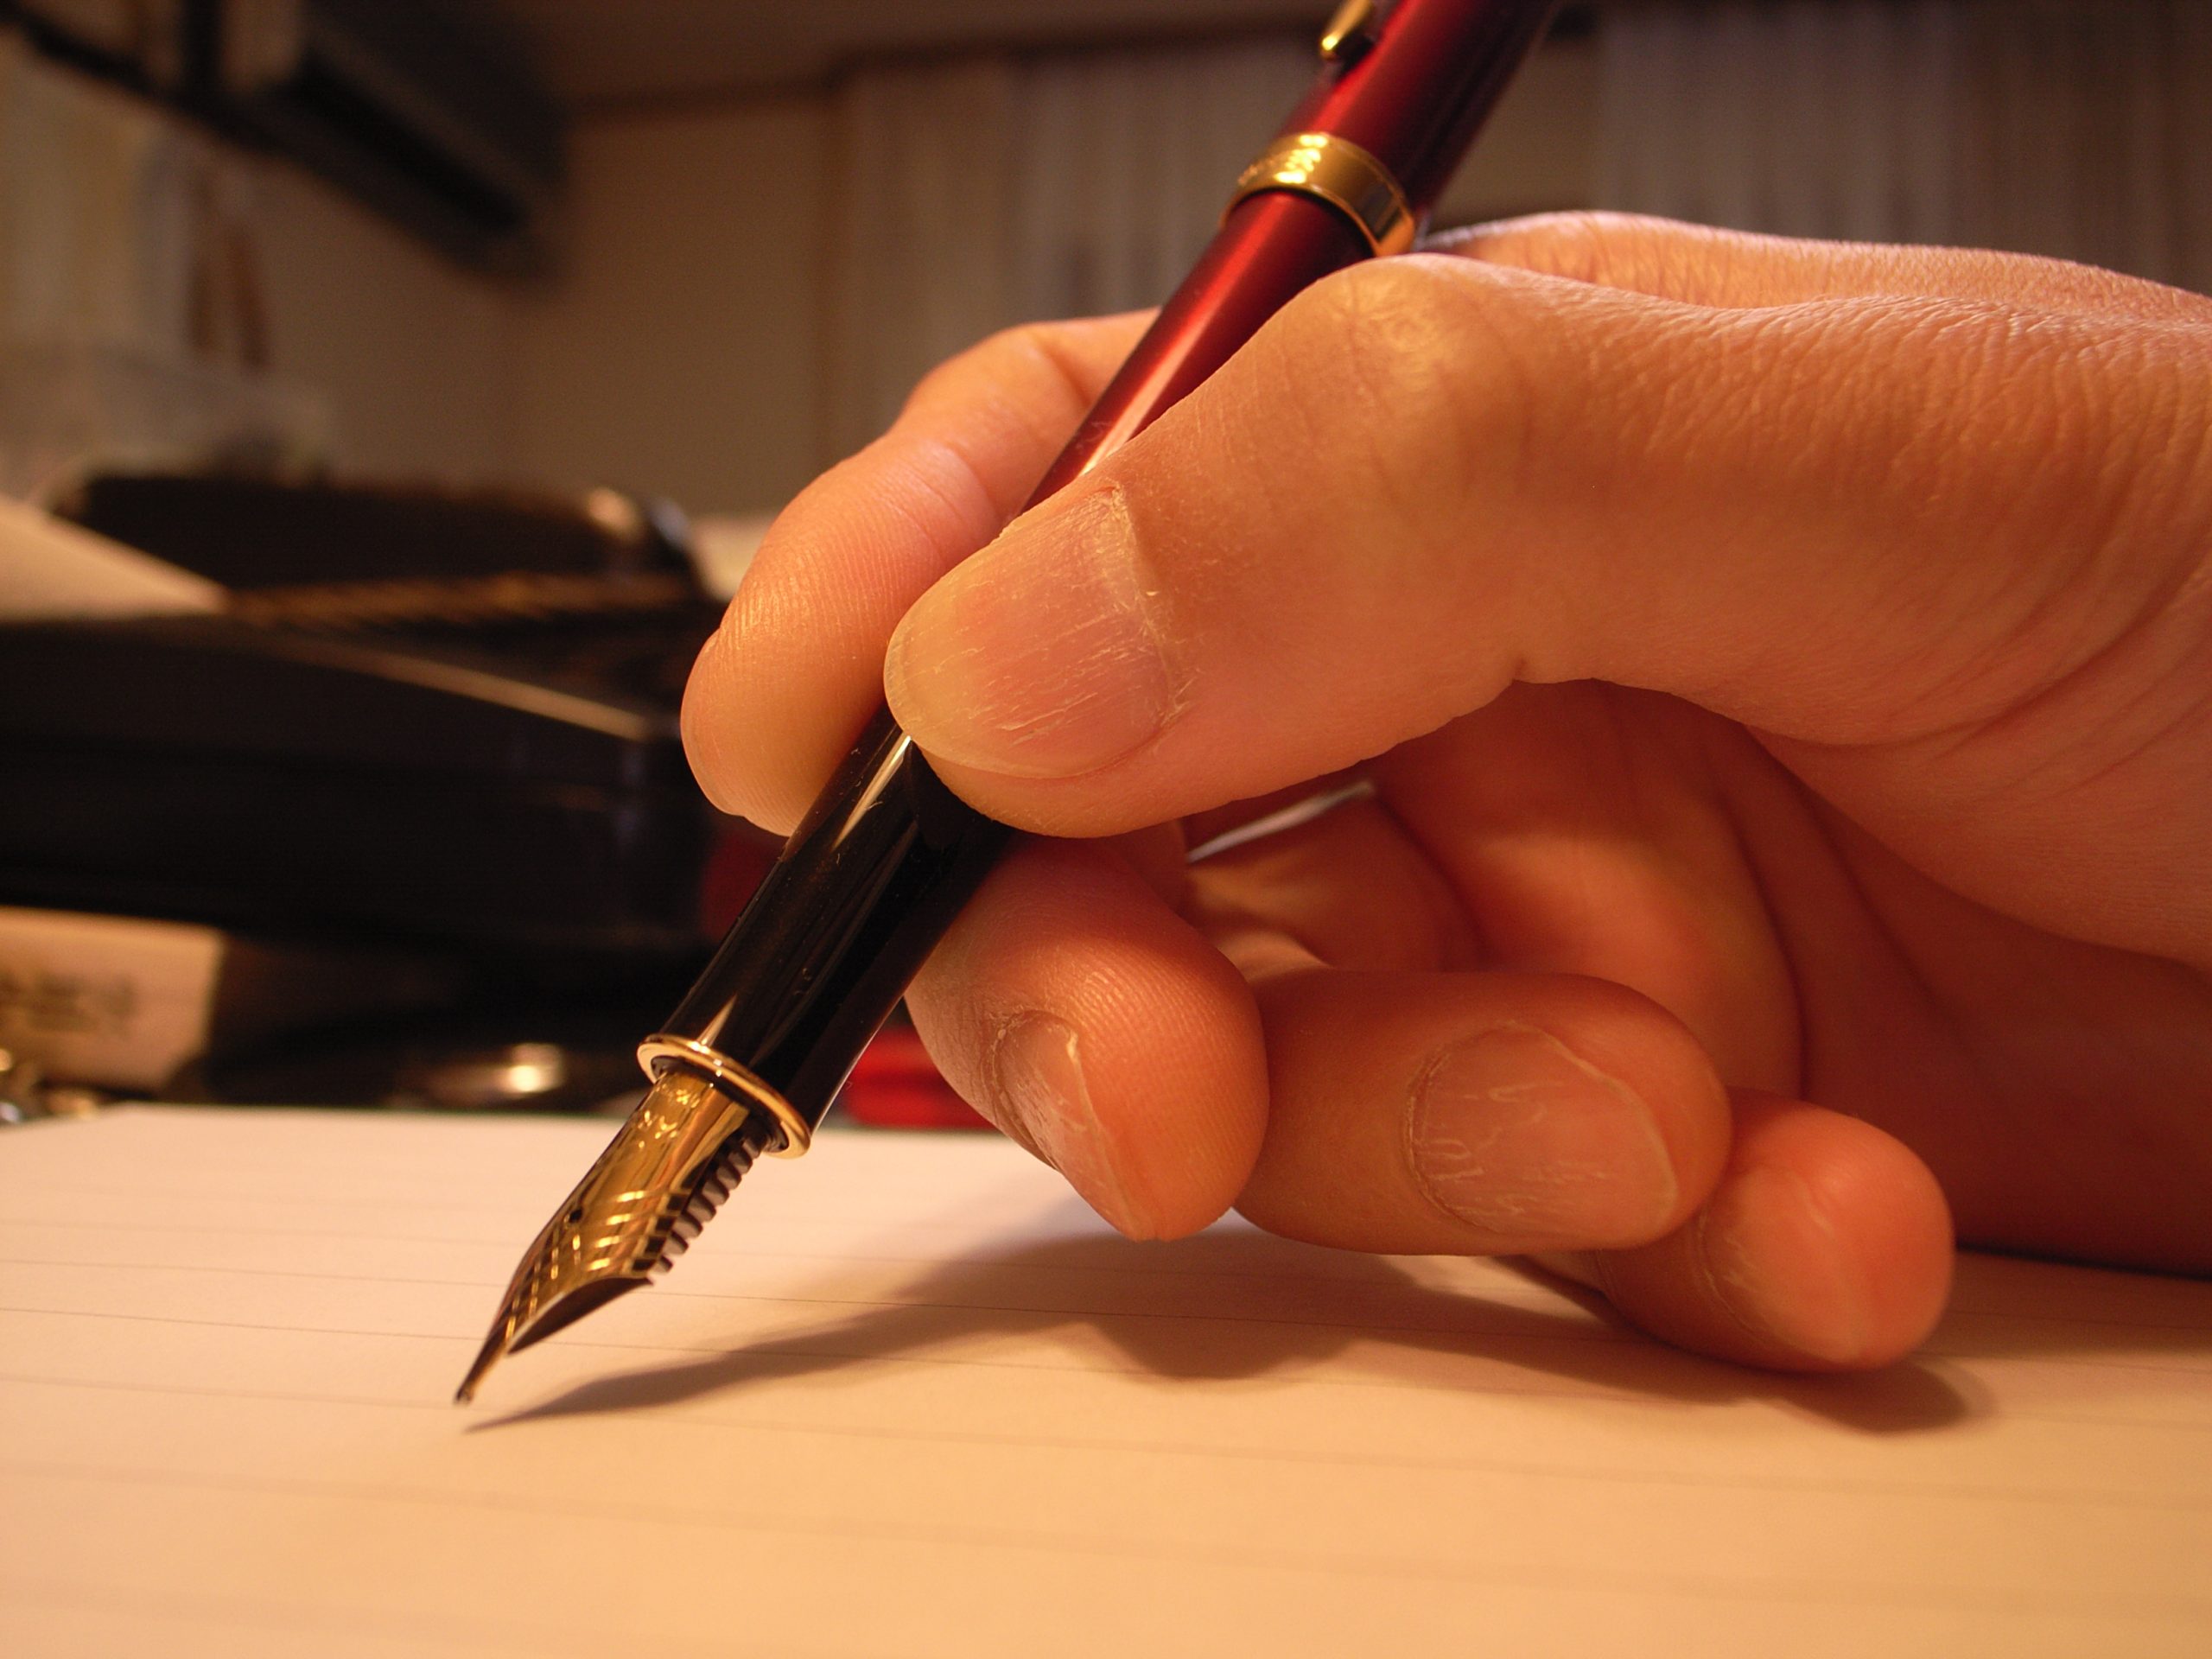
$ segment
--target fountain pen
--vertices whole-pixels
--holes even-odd
[[[862,1049],[1014,834],[955,798],[886,710],[880,710],[853,747],[680,1007],[638,1052],[651,1084],[642,1102],[527,1250],[456,1399],[469,1401],[492,1366],[666,1270],[760,1156],[802,1154]],[[1297,292],[1332,270],[1411,247],[1432,203],[1515,71],[1542,35],[1556,0],[1346,0],[1321,35],[1319,77],[1280,132],[1236,180],[1217,232],[1030,498],[1033,506],[1088,470],[1209,376]]]

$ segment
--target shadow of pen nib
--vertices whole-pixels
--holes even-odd
[[[783,1130],[771,1114],[735,1100],[697,1073],[673,1066],[664,1071],[594,1166],[531,1244],[511,1282],[486,1340],[455,1395],[457,1404],[471,1402],[485,1376],[504,1355],[527,1348],[668,1269],[741,1180],[756,1158],[782,1144]]]

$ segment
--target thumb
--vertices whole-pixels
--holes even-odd
[[[1446,256],[1408,256],[1343,272],[1300,296],[1216,376],[1132,443],[942,578],[906,615],[885,664],[893,710],[956,787],[990,813],[1053,834],[1105,834],[1273,790],[1361,760],[1486,703],[1511,682],[1594,678],[1678,695],[1782,739],[1834,746],[1894,741],[1994,718],[2104,651],[2173,587],[2190,550],[2176,492],[2190,491],[2188,428],[2204,424],[2205,387],[2181,355],[2146,348],[2160,324],[1961,299],[1827,294],[1767,307],[1714,307]]]

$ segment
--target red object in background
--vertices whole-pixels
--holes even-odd
[[[782,844],[774,837],[739,817],[721,817],[717,838],[701,875],[698,906],[702,940],[719,939],[737,918],[772,863]]]
[[[883,1027],[863,1052],[839,1097],[843,1109],[853,1122],[877,1128],[979,1129],[992,1127],[956,1094],[931,1061],[915,1031],[901,1020]]]

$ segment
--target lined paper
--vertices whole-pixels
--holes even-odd
[[[1120,1241],[1014,1147],[990,1137],[828,1134],[808,1159],[762,1165],[670,1277],[495,1370],[473,1408],[448,1403],[520,1249],[607,1138],[606,1123],[137,1108],[0,1134],[0,1650],[12,1656],[741,1654],[808,1659],[1123,1655],[2201,1655],[2212,1649],[2212,1285],[1993,1259],[1965,1262],[1954,1310],[1923,1357],[1872,1378],[1782,1380],[1671,1353],[1506,1264],[1344,1255],[1274,1239],[1233,1223],[1171,1246]]]

